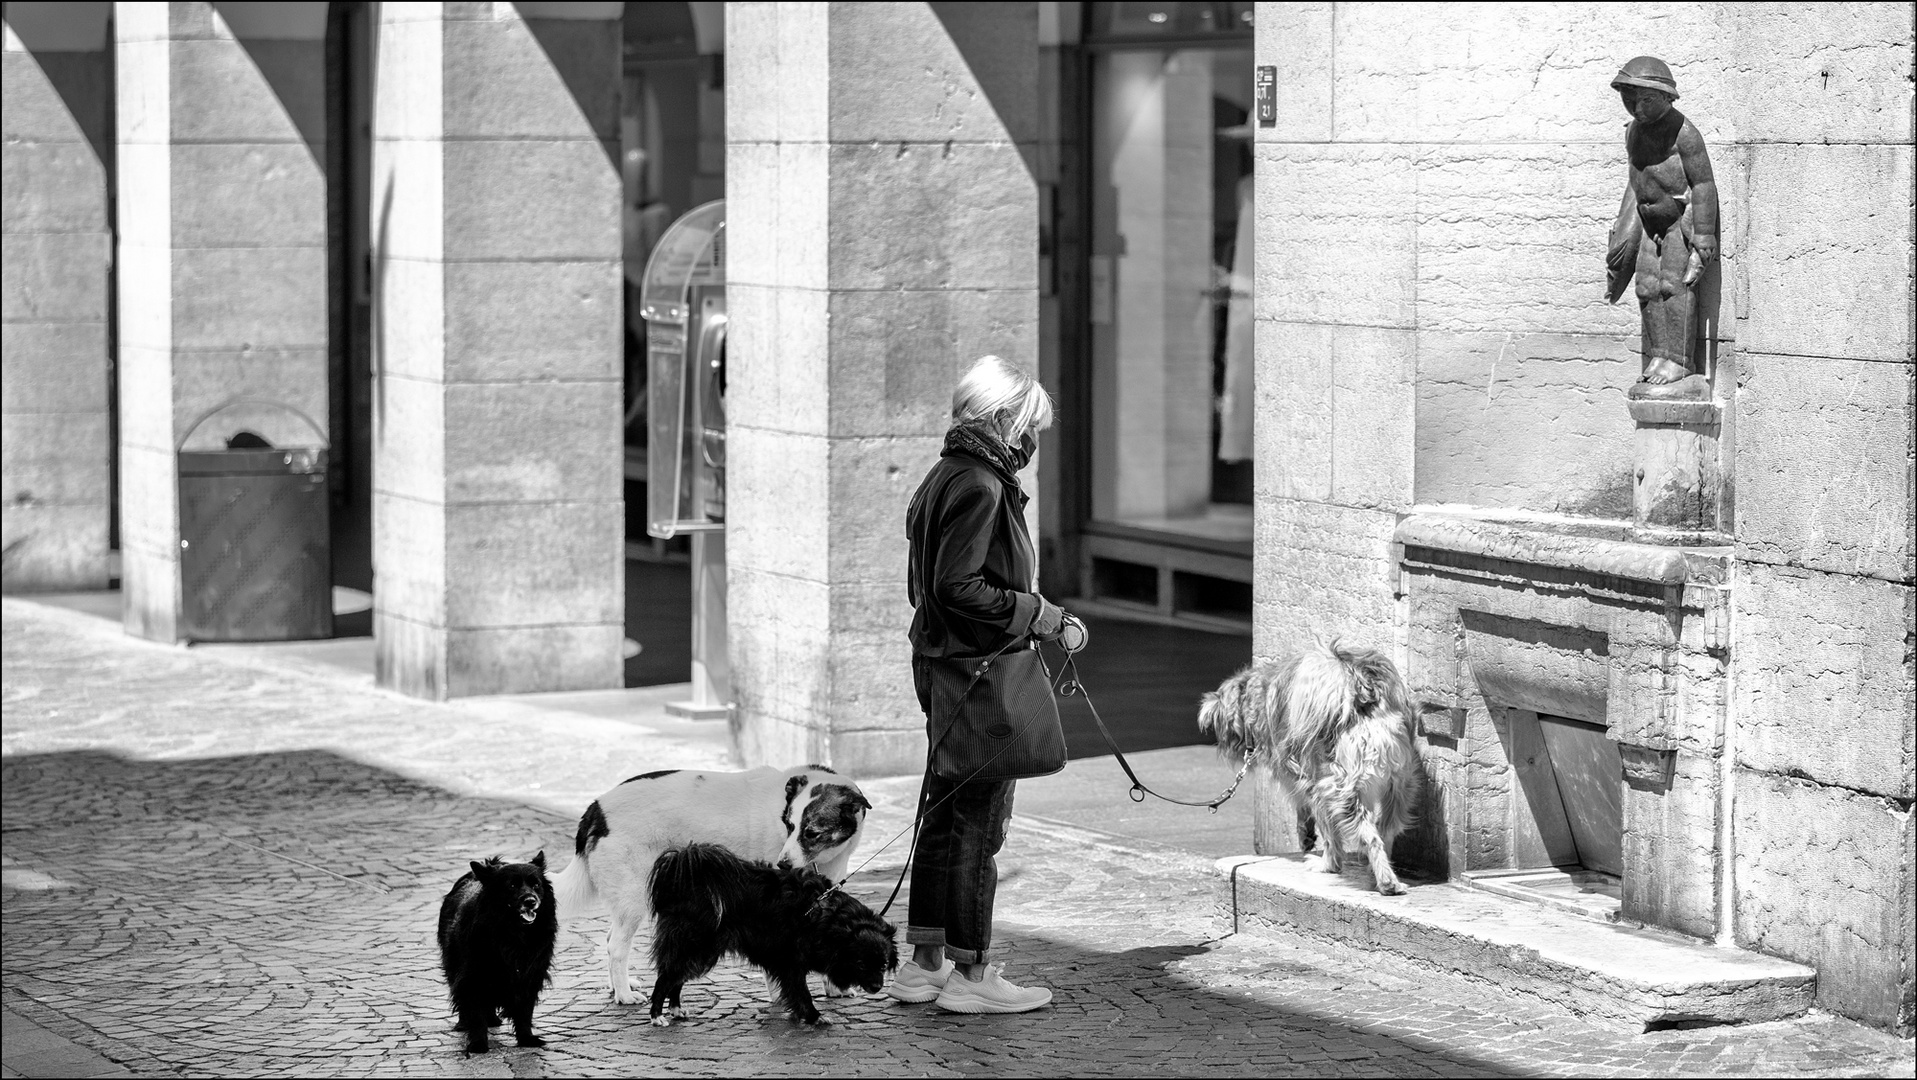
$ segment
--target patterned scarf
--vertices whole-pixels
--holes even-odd
[[[941,457],[963,452],[990,465],[1003,481],[1009,491],[1022,492],[1016,475],[1025,462],[1021,460],[1025,455],[1012,448],[1008,447],[982,425],[974,424],[953,425],[948,431],[941,452]]]

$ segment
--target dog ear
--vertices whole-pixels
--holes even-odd
[[[797,824],[793,819],[793,803],[796,796],[809,782],[809,778],[805,773],[788,778],[785,787],[785,804],[780,816],[788,838],[794,833]]]
[[[485,861],[475,860],[470,863],[471,871],[475,878],[483,882],[489,879],[491,875],[491,869]]]
[[[542,872],[546,870],[546,862],[542,849],[531,859],[531,864],[539,868]]]
[[[854,798],[857,804],[860,808],[868,811],[872,809],[872,805],[862,792],[854,791]]]

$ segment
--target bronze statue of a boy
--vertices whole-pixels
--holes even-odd
[[[1679,97],[1673,75],[1663,61],[1643,55],[1627,62],[1612,81],[1633,121],[1627,127],[1628,180],[1621,207],[1610,236],[1608,298],[1614,304],[1634,277],[1642,322],[1642,375],[1631,391],[1631,397],[1707,399],[1711,389],[1691,357],[1695,303],[1693,287],[1718,253],[1719,212],[1715,181],[1704,142],[1693,124],[1671,104]]]

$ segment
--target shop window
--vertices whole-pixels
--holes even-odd
[[[1248,4],[1114,4],[1092,4],[1087,39],[1092,45],[1091,248],[1087,270],[1092,392],[1092,519],[1097,522],[1250,546],[1252,468],[1252,160],[1248,119],[1253,93]]]
[[[1249,2],[1119,2],[1091,4],[1089,36],[1095,40],[1108,40],[1231,37],[1247,35],[1252,28],[1254,4]]]

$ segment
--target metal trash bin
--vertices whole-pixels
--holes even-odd
[[[182,589],[181,638],[191,641],[281,641],[332,637],[334,631],[326,450],[310,448],[233,448],[178,451]]]

